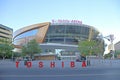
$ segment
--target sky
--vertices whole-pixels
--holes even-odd
[[[23,27],[38,23],[46,22],[50,22],[53,20],[51,19],[59,20],[57,19],[77,20],[81,20],[83,24],[85,24],[93,26],[99,30],[103,35],[103,36],[107,36],[111,34],[114,34],[115,38],[114,42],[116,43],[116,42],[120,41],[120,0],[0,0],[0,24],[2,24],[12,28],[15,31]]]

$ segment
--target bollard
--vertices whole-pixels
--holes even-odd
[[[27,65],[27,60],[25,60],[24,63],[24,65]]]

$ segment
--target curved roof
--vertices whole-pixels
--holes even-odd
[[[19,35],[25,32],[38,28],[45,26],[54,25],[71,25],[82,26],[86,27],[91,28],[99,32],[99,30],[92,26],[87,25],[83,24],[71,23],[56,23],[44,22],[45,23],[40,23],[31,25],[26,27],[24,27],[14,32],[13,37],[14,38]]]

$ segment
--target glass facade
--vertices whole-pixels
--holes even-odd
[[[38,31],[38,29],[35,29],[28,31],[21,34],[14,38],[14,44],[17,45],[21,45],[22,47],[22,45],[27,43],[29,41],[33,39],[35,39],[35,37]]]
[[[87,27],[78,25],[50,25],[50,26],[47,33],[46,37],[45,42],[52,43],[56,43],[71,44],[77,44],[79,40],[81,40],[88,39],[89,35],[89,29],[91,28]]]
[[[31,30],[21,34],[17,36],[14,40],[27,37],[29,36],[33,36],[36,35],[36,34],[38,30],[39,29],[33,29],[35,30]]]

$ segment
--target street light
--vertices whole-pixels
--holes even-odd
[[[112,55],[112,59],[114,59],[114,49],[115,51],[113,42],[114,40],[114,36],[115,35],[111,34],[105,37],[102,37],[106,39],[110,42],[110,43],[108,47],[109,51]]]

